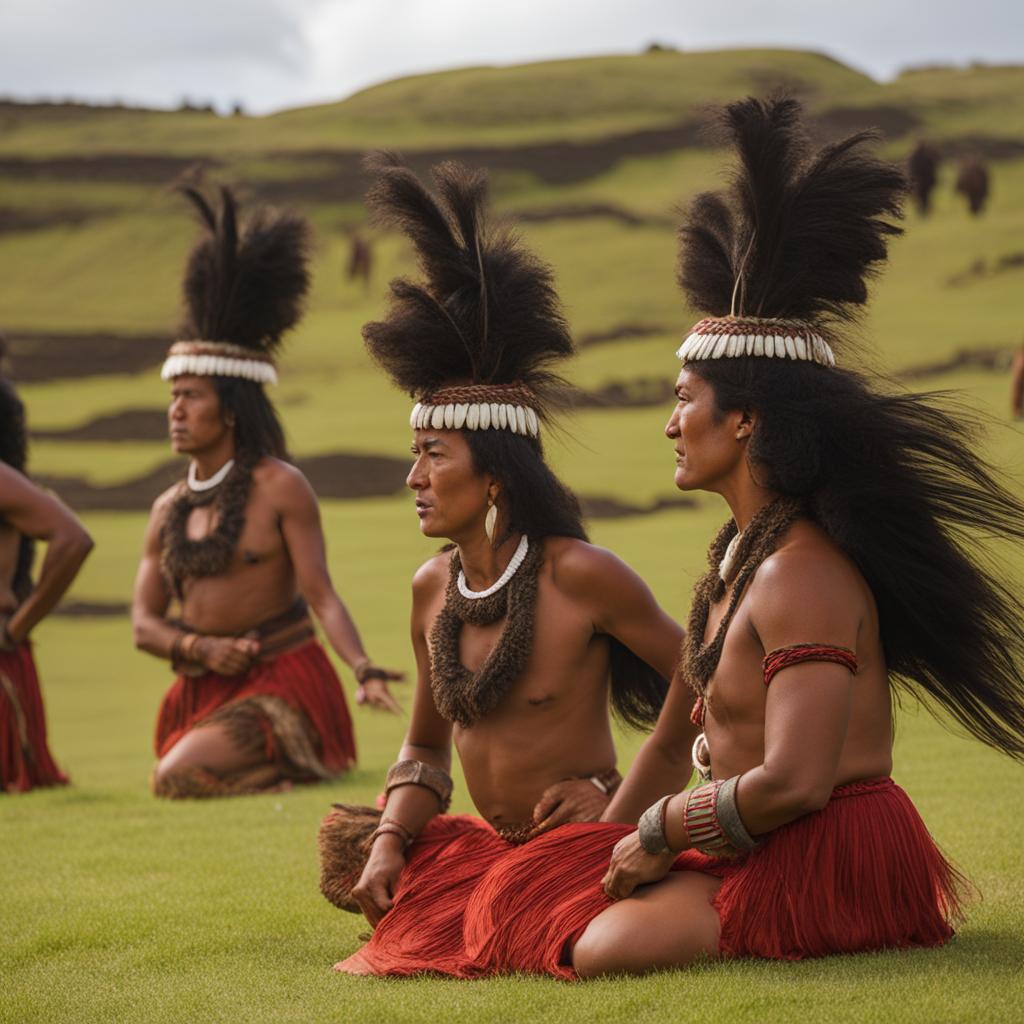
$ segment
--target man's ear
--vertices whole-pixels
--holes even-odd
[[[758,415],[754,410],[747,409],[742,411],[736,425],[736,436],[737,440],[747,440],[751,435],[758,421]]]

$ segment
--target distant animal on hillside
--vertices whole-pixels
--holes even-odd
[[[363,280],[364,288],[368,290],[372,274],[373,254],[371,241],[355,230],[351,235],[349,258],[347,268],[347,279],[351,281]]]
[[[955,185],[955,191],[966,198],[971,215],[978,216],[983,211],[989,195],[990,187],[988,170],[983,161],[975,155],[962,160],[959,168]]]
[[[937,181],[937,171],[940,160],[940,154],[934,146],[923,140],[918,142],[908,159],[908,174],[911,186],[911,191],[919,211],[924,216],[929,215],[931,204],[931,196]]]

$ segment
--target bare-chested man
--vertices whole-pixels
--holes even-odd
[[[9,381],[0,375],[0,792],[22,792],[38,787],[64,784],[68,781],[48,750],[43,702],[29,639],[31,632],[55,606],[71,584],[94,544],[76,516],[58,499],[31,483],[23,474],[26,460],[27,440],[23,405]],[[47,542],[47,551],[35,586],[31,578],[34,540]]]
[[[681,346],[676,406],[665,430],[676,452],[675,485],[722,495],[733,514],[712,545],[708,572],[697,584],[683,656],[683,677],[674,681],[659,721],[604,816],[612,824],[570,825],[555,835],[545,860],[526,857],[509,864],[465,907],[462,948],[440,968],[459,977],[522,971],[571,977],[644,972],[716,957],[787,959],[945,943],[958,908],[958,876],[939,851],[905,792],[892,780],[893,674],[936,701],[981,740],[1013,756],[1024,757],[1024,618],[1021,607],[961,540],[981,532],[1024,540],[1024,507],[994,479],[971,449],[963,424],[916,395],[880,393],[834,361],[840,326],[866,298],[865,277],[883,261],[904,186],[898,171],[865,153],[863,135],[813,153],[803,134],[795,100],[731,104],[725,117],[742,159],[733,194],[698,196],[682,229],[681,281],[691,304],[706,313]],[[700,727],[691,751],[701,784],[683,792],[677,764]]]
[[[385,164],[370,198],[375,210],[404,229],[416,243],[427,282],[397,281],[389,320],[368,325],[364,332],[372,354],[401,388],[422,396],[412,415],[414,463],[408,477],[422,534],[452,542],[418,571],[413,582],[412,636],[418,674],[414,711],[405,743],[387,779],[387,801],[358,884],[339,867],[352,840],[351,809],[329,815],[323,831],[325,893],[340,904],[354,900],[376,927],[372,941],[339,968],[356,973],[409,973],[442,965],[461,943],[458,921],[468,895],[517,848],[538,848],[568,820],[597,820],[617,779],[608,703],[637,725],[653,722],[677,660],[682,631],[660,608],[644,583],[616,557],[587,543],[576,501],[545,464],[538,434],[553,380],[549,366],[572,349],[546,269],[514,236],[484,225],[484,176],[452,164],[435,169],[438,197],[432,195],[404,168]],[[454,740],[478,818],[442,816],[450,796],[450,746]]]
[[[386,682],[398,675],[370,664],[352,620],[330,581],[316,496],[302,474],[287,461],[282,428],[263,386],[277,380],[271,357],[285,331],[297,321],[308,280],[305,264],[308,228],[296,217],[260,211],[238,232],[234,199],[225,189],[216,210],[198,192],[189,191],[208,229],[191,254],[186,279],[187,339],[172,346],[162,374],[172,384],[168,418],[172,448],[190,458],[187,477],[154,502],[135,588],[133,620],[137,647],[171,661],[179,676],[162,703],[156,730],[155,793],[171,797],[229,795],[335,776],[352,765],[356,753],[350,718],[339,681],[314,633],[310,610],[316,615],[332,647],[357,675],[360,700],[397,711]],[[181,607],[179,619],[166,619],[173,601]]]

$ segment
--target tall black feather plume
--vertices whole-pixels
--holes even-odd
[[[391,304],[386,319],[366,324],[362,334],[373,357],[402,389],[415,397],[452,383],[504,384],[521,381],[537,393],[539,410],[552,405],[564,383],[551,366],[574,350],[554,287],[551,270],[526,248],[516,232],[487,222],[487,174],[447,161],[431,169],[436,191],[431,191],[392,154],[378,154],[367,163],[376,176],[366,200],[379,222],[405,232],[415,247],[423,280],[396,279],[391,285]]]
[[[691,203],[680,233],[679,283],[694,307],[715,317],[729,314],[810,319],[827,330],[855,320],[867,296],[867,280],[886,258],[888,239],[901,231],[889,218],[899,218],[906,182],[900,170],[864,151],[874,133],[862,132],[814,151],[801,125],[799,103],[791,98],[747,99],[728,105],[721,118],[739,156],[739,166],[729,192],[702,194]]]
[[[282,335],[299,321],[309,284],[308,258],[310,246],[310,229],[303,217],[262,207],[254,209],[239,227],[238,202],[229,188],[220,188],[217,203],[212,203],[196,188],[183,186],[180,190],[195,207],[205,231],[188,256],[183,286],[187,317],[180,336],[187,339],[223,341],[271,353],[280,346]]]

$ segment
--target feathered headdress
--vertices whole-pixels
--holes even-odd
[[[390,153],[373,157],[368,166],[377,176],[366,200],[377,219],[406,233],[416,249],[423,281],[401,278],[391,282],[391,305],[386,320],[366,324],[362,333],[371,354],[399,387],[419,399],[410,418],[413,428],[483,429],[500,428],[536,438],[540,422],[564,383],[551,366],[574,350],[553,284],[551,272],[509,228],[487,224],[487,175],[450,161],[432,168],[435,192],[428,189]]]
[[[239,377],[261,383],[277,383],[274,359],[284,333],[298,322],[309,283],[307,264],[311,233],[305,220],[296,215],[259,207],[239,226],[238,203],[229,188],[219,189],[219,203],[212,203],[195,187],[182,187],[181,192],[193,203],[205,230],[188,257],[183,285],[186,317],[181,340],[172,345],[160,374],[166,380],[182,374]]]
[[[727,106],[722,119],[740,160],[730,192],[701,194],[691,204],[680,232],[681,251],[678,280],[692,305],[710,315],[693,327],[677,353],[683,362],[726,357],[753,356],[809,360],[829,367],[836,364],[830,343],[836,328],[856,319],[867,297],[866,280],[886,258],[888,238],[901,232],[888,218],[899,218],[906,184],[901,171],[863,151],[875,133],[861,132],[814,152],[800,122],[800,104],[791,98],[763,100],[751,98]]]

